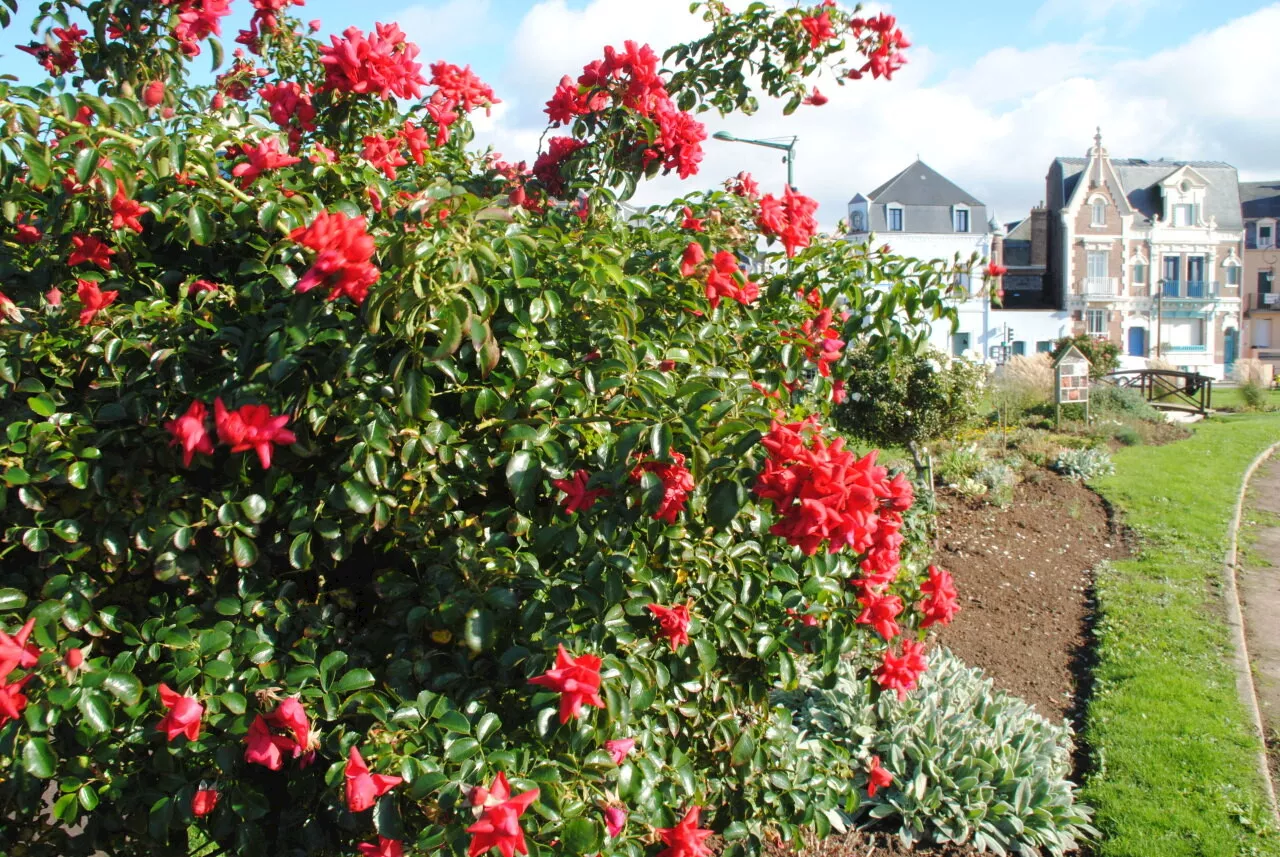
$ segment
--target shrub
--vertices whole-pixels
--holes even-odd
[[[1163,415],[1146,401],[1138,390],[1127,387],[1121,387],[1108,383],[1103,382],[1093,384],[1089,392],[1091,412],[1101,415],[1122,415],[1142,420],[1155,421],[1164,421]]]
[[[828,787],[840,791],[850,822],[895,834],[908,847],[917,842],[971,842],[981,850],[1065,853],[1099,834],[1089,823],[1091,809],[1076,801],[1075,786],[1069,781],[1072,747],[1070,731],[1041,717],[1027,703],[993,688],[991,681],[943,648],[933,652],[917,693],[901,702],[886,696],[874,701],[852,665],[843,666],[830,689],[807,677],[799,691],[777,695],[805,735],[799,748],[817,758],[831,758],[826,767],[847,769],[846,776],[829,780]],[[892,776],[892,783],[867,794],[873,758]]]
[[[812,652],[822,673],[850,654],[893,690],[913,684],[926,608],[916,574],[899,572],[910,485],[827,438],[820,426],[848,373],[842,343],[866,340],[889,355],[915,350],[929,316],[945,320],[940,268],[817,235],[813,201],[788,189],[761,196],[748,176],[630,219],[619,205],[647,175],[696,172],[704,130],[693,113],[756,106],[737,69],[769,67],[760,91],[800,102],[820,65],[840,75],[839,42],[811,43],[802,9],[703,7],[713,34],[674,51],[669,69],[647,47],[630,43],[555,92],[551,110],[566,127],[528,171],[470,151],[468,113],[496,98],[469,70],[437,62],[428,83],[398,27],[350,30],[321,47],[291,15],[258,9],[243,56],[211,87],[186,85],[189,57],[199,51],[225,3],[114,4],[52,1],[36,24],[88,24],[66,47],[32,46],[65,79],[31,86],[0,82],[0,283],[2,541],[0,583],[3,670],[0,676],[0,850],[41,855],[191,853],[337,855],[366,850],[456,854],[529,841],[532,852],[635,856],[682,817],[731,835],[731,852],[805,825],[824,832],[835,804],[771,713],[769,692],[796,684],[799,659]],[[872,587],[898,616],[895,635],[869,628],[854,583]],[[848,44],[891,60],[893,35],[862,29]],[[857,481],[858,490],[796,501],[820,479]],[[600,802],[633,815],[619,835],[607,837]],[[846,12],[828,9],[838,31],[850,26]],[[837,299],[860,310],[837,322]],[[749,279],[738,254],[757,260]]]
[[[1251,384],[1261,388],[1268,388],[1273,385],[1274,375],[1274,369],[1272,365],[1255,358],[1245,358],[1239,360],[1233,365],[1232,376],[1235,381],[1242,385]]]
[[[1123,445],[1130,446],[1141,445],[1143,441],[1142,436],[1138,430],[1130,425],[1125,425],[1121,424],[1115,428],[1112,434],[1113,438]]]
[[[1055,340],[1052,352],[1052,362],[1056,362],[1069,347],[1074,346],[1090,361],[1090,378],[1095,379],[1100,378],[1117,370],[1119,366],[1119,346],[1108,339],[1084,334],[1074,335]]]
[[[962,358],[950,358],[933,350],[888,361],[882,350],[865,345],[849,349],[848,398],[835,411],[836,426],[873,444],[906,447],[914,451],[918,445],[954,435],[977,422],[986,378],[986,367]]]
[[[1266,392],[1261,385],[1251,382],[1240,383],[1239,389],[1242,401],[1246,410],[1264,410],[1267,405],[1267,399]]]
[[[998,462],[990,462],[978,470],[974,475],[974,480],[983,485],[985,489],[984,493],[990,503],[997,506],[1006,507],[1012,503],[1017,479],[1015,469],[1006,463]]]
[[[1053,469],[1068,478],[1081,481],[1088,481],[1101,476],[1113,473],[1114,469],[1110,454],[1105,450],[1094,448],[1087,449],[1069,449],[1061,452],[1053,464]]]
[[[989,463],[989,457],[985,449],[976,443],[949,445],[939,454],[935,464],[937,475],[944,483],[952,483],[975,476],[980,469]]]

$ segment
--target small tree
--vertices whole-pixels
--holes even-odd
[[[874,444],[906,447],[910,451],[919,475],[924,473],[921,445],[950,435],[976,422],[980,413],[981,399],[987,376],[985,367],[962,358],[950,358],[932,349],[887,360],[874,348],[865,345],[850,349],[847,358],[850,370],[847,399],[834,410],[838,428]]]
[[[1119,365],[1119,346],[1107,339],[1084,334],[1079,334],[1058,339],[1053,344],[1052,359],[1055,363],[1071,346],[1075,346],[1090,362],[1090,379],[1097,379],[1116,371]]]

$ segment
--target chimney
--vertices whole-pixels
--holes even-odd
[[[1031,210],[1031,239],[1030,265],[1035,266],[1046,266],[1048,254],[1048,218],[1049,212],[1042,201],[1041,204]]]

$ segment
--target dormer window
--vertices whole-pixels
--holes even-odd
[[[1176,227],[1185,227],[1194,226],[1196,219],[1196,206],[1192,204],[1177,204],[1173,206],[1174,221],[1173,224]]]
[[[850,218],[850,227],[852,232],[863,232],[863,213],[859,210],[851,211]]]
[[[895,205],[889,205],[886,210],[886,218],[888,231],[899,232],[904,231],[903,212],[903,207]]]
[[[1275,226],[1274,222],[1259,222],[1257,226],[1257,239],[1256,243],[1258,248],[1270,248],[1275,246]]]
[[[1091,226],[1105,226],[1106,222],[1106,204],[1104,200],[1098,199],[1093,202],[1091,208]]]
[[[956,207],[953,211],[953,228],[956,233],[966,233],[970,231],[970,213],[969,209],[962,207]]]

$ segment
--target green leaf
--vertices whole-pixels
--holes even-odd
[[[202,207],[193,204],[188,211],[187,222],[193,240],[197,244],[203,246],[209,244],[213,236],[214,227],[209,215]]]
[[[6,485],[11,487],[29,484],[30,480],[30,476],[23,468],[14,466],[8,468],[4,471],[3,478]]]
[[[247,709],[247,702],[246,697],[239,693],[227,691],[218,697],[222,704],[232,713],[236,715],[243,715]]]
[[[56,412],[56,405],[48,395],[42,394],[28,398],[27,402],[28,406],[33,412],[42,417],[50,417]]]
[[[501,721],[499,717],[492,712],[486,712],[477,723],[475,733],[478,740],[484,742],[488,737],[496,732],[501,726]]]
[[[411,370],[405,375],[404,390],[402,396],[403,411],[410,417],[421,420],[429,419],[430,415],[431,394],[427,378],[421,373],[416,370]]]
[[[87,784],[80,787],[76,793],[78,801],[86,811],[91,811],[96,808],[99,802],[99,797],[97,791],[90,785]]]
[[[727,480],[719,483],[713,488],[708,502],[706,520],[711,527],[718,529],[722,529],[728,526],[735,518],[745,503],[746,499],[745,491],[739,483],[733,480]]]
[[[0,611],[6,611],[19,610],[27,605],[28,597],[24,592],[17,589],[11,588],[0,589]]]
[[[363,669],[357,669],[346,672],[330,689],[335,693],[342,694],[349,693],[375,685],[375,678],[370,671]]]
[[[448,731],[465,734],[470,732],[471,725],[465,715],[458,711],[454,710],[449,710],[439,717],[438,721],[441,726]]]
[[[239,568],[247,568],[255,564],[259,556],[257,547],[253,541],[243,536],[238,535],[233,539],[232,554],[234,563]]]
[[[48,549],[49,541],[48,536],[46,531],[32,528],[25,531],[22,537],[22,542],[25,547],[34,552],[40,552]]]
[[[755,741],[750,732],[744,730],[732,747],[730,759],[733,766],[740,766],[746,764],[751,760],[754,754],[756,746]]]
[[[96,149],[86,146],[77,153],[74,159],[74,169],[77,181],[81,184],[88,184],[96,171],[99,160],[99,155]],[[115,188],[110,188],[111,192],[114,194]]]
[[[666,459],[672,443],[672,433],[670,427],[665,424],[654,425],[650,432],[650,444],[654,457],[660,460]]]
[[[127,706],[134,706],[140,701],[143,689],[141,681],[129,673],[111,672],[104,680],[102,685],[108,692]]]
[[[464,626],[464,638],[467,645],[473,652],[479,652],[493,647],[496,642],[496,624],[493,614],[485,609],[474,609],[467,614]]]
[[[241,508],[250,522],[255,523],[261,522],[265,516],[267,511],[267,502],[264,498],[257,494],[251,494],[241,502]]]
[[[82,690],[78,706],[87,723],[97,732],[105,732],[110,730],[112,725],[112,712],[105,698],[100,692],[93,690]]]
[[[461,737],[450,744],[444,755],[446,759],[451,762],[457,762],[462,761],[476,754],[480,748],[479,742],[470,737]]]
[[[505,471],[508,484],[517,502],[524,502],[532,499],[532,494],[540,482],[542,471],[541,464],[533,452],[528,450],[519,450],[510,457]]]
[[[52,176],[52,172],[48,157],[48,151],[42,147],[28,145],[23,148],[23,159],[29,168],[28,183],[33,188],[42,189],[50,183]]]
[[[310,549],[311,533],[300,533],[291,542],[289,550],[289,561],[291,566],[297,569],[308,569],[314,560]]]
[[[82,490],[88,486],[89,464],[83,461],[76,461],[69,466],[67,472],[67,482],[73,487]]]
[[[387,794],[379,798],[373,810],[373,820],[375,829],[379,836],[387,839],[402,840],[407,839],[408,835],[403,826],[398,810],[396,797],[392,794]]]
[[[343,488],[347,504],[354,511],[360,514],[368,514],[373,508],[376,498],[373,489],[365,483],[357,480],[349,480],[343,483]]]
[[[564,826],[561,835],[562,848],[569,853],[583,855],[597,852],[601,849],[603,842],[603,828],[594,819],[582,817],[571,818]]]
[[[32,736],[25,743],[22,753],[24,769],[31,775],[41,779],[47,779],[53,776],[55,770],[56,758],[47,739]]]

